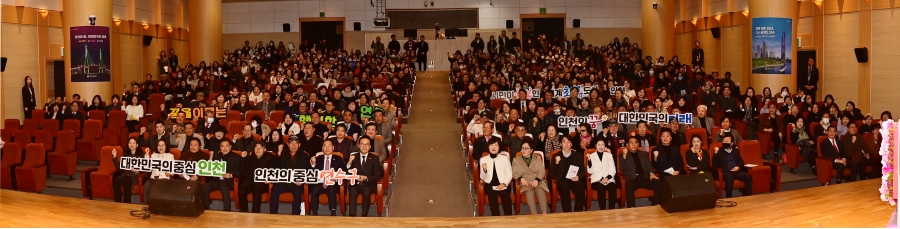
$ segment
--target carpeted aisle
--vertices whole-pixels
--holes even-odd
[[[408,124],[403,124],[403,142],[393,184],[388,213],[390,217],[473,217],[473,206],[465,164],[465,158],[460,147],[460,126],[457,122],[447,76],[447,72],[422,72],[417,75],[413,101]]]

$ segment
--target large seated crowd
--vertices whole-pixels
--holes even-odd
[[[593,200],[598,200],[600,209],[635,207],[635,198],[648,198],[653,206],[658,202],[662,177],[690,174],[710,174],[716,179],[719,196],[732,197],[733,189],[740,189],[743,196],[780,190],[781,166],[786,165],[792,173],[805,160],[821,184],[880,177],[880,121],[893,118],[887,110],[874,117],[859,110],[851,100],[841,107],[829,93],[821,100],[815,99],[818,77],[814,59],[809,59],[810,69],[802,70],[802,83],[793,94],[792,88],[782,87],[777,95],[767,86],[758,95],[753,87],[741,88],[741,84],[732,79],[730,73],[705,72],[703,51],[698,40],[689,62],[681,63],[677,55],[670,58],[645,56],[639,44],[617,38],[606,44],[585,44],[578,33],[570,42],[565,36],[551,40],[544,35],[521,42],[514,31],[510,38],[504,30],[497,38],[492,35],[486,43],[477,33],[469,50],[447,55],[452,67],[449,77],[464,138],[463,146],[472,172],[473,190],[478,191],[478,214],[484,214],[484,205],[489,205],[491,215],[507,214],[520,213],[520,205],[527,204],[530,214],[555,212],[559,200],[564,212],[590,209]],[[620,113],[638,114],[634,112],[673,114],[668,120],[619,120]],[[689,120],[678,119],[677,114],[692,114]],[[567,120],[592,120],[574,124]]]
[[[270,213],[278,213],[278,202],[292,203],[292,214],[301,214],[301,203],[305,203],[307,214],[318,214],[319,203],[327,202],[331,215],[344,214],[349,204],[349,216],[357,215],[357,205],[362,205],[362,216],[368,215],[370,203],[376,205],[378,214],[382,214],[384,192],[389,189],[390,173],[398,147],[402,120],[408,109],[416,73],[410,58],[415,52],[378,53],[327,49],[325,44],[289,44],[259,41],[255,46],[246,41],[242,47],[224,51],[221,62],[180,64],[173,50],[159,53],[157,68],[142,81],[123,86],[122,92],[108,98],[74,95],[70,98],[60,95],[38,107],[31,78],[26,75],[22,93],[25,119],[7,119],[0,140],[2,149],[2,188],[41,193],[50,174],[74,178],[78,161],[96,162],[99,166],[80,171],[84,197],[109,199],[130,204],[133,193],[143,201],[151,182],[162,179],[184,179],[201,182],[205,194],[202,199],[208,207],[212,200],[223,200],[225,211],[230,211],[234,198],[240,211],[260,212],[261,202],[269,202]],[[254,182],[254,171],[259,168],[305,169],[358,169],[359,183],[337,185]],[[118,169],[121,157],[141,157],[154,159],[192,161],[207,160],[227,162],[227,170],[221,178],[183,175],[157,171],[143,172]]]

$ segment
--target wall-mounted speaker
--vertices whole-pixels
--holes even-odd
[[[506,28],[509,29],[513,28],[513,20],[506,20]]]
[[[717,38],[716,39],[720,38],[720,28],[718,27],[714,27],[716,28],[711,28],[711,31],[713,38]]]
[[[580,28],[581,20],[579,19],[573,19],[573,28]]]
[[[153,37],[148,35],[144,35],[143,38],[143,45],[146,46],[150,46]]]
[[[861,47],[863,48],[855,48],[854,50],[858,63],[864,63],[868,62],[868,51],[866,47]],[[5,65],[5,58],[4,60],[4,67]]]
[[[7,63],[7,59],[8,61],[7,57],[0,57],[0,72],[5,72],[5,70]]]
[[[356,31],[361,31],[361,23],[359,22],[354,22],[353,25],[353,30]]]
[[[289,23],[283,23],[283,32],[289,32],[291,31],[291,27]]]

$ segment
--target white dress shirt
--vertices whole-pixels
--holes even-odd
[[[152,159],[163,160],[167,160],[171,161],[174,160],[174,155],[170,153],[167,152],[163,154],[158,153],[154,153],[149,157]],[[155,177],[159,177],[156,179],[170,179],[170,178],[165,172],[161,172],[157,170],[151,170],[151,178]]]

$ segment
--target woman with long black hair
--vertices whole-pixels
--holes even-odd
[[[25,76],[25,83],[22,88],[22,101],[24,112],[24,116],[26,120],[32,118],[32,112],[36,106],[35,91],[33,85],[33,79],[29,76]]]
[[[113,187],[114,201],[117,202],[131,203],[132,187],[137,184],[140,175],[137,170],[133,169],[129,171],[118,171],[113,183]],[[133,138],[129,138],[126,146],[121,153],[121,157],[117,157],[118,153],[115,149],[112,151],[114,164],[118,165],[122,157],[146,158],[148,156],[149,148],[142,150],[139,146],[137,139],[132,137]]]

